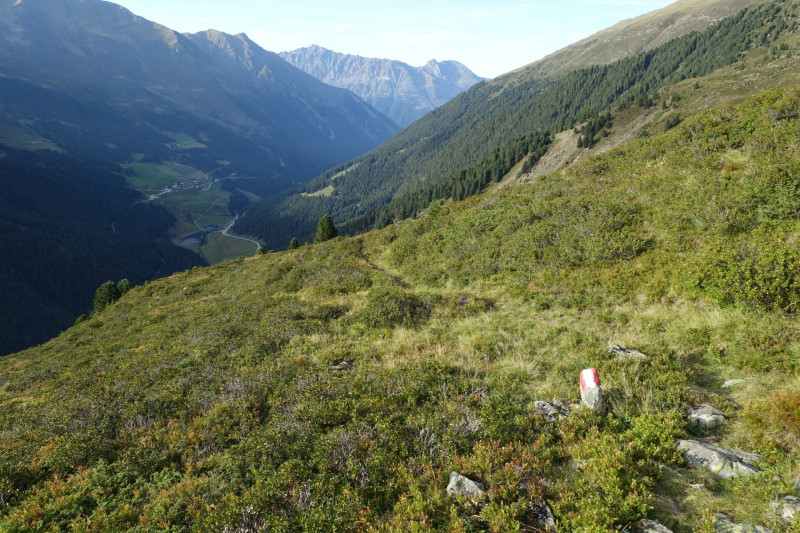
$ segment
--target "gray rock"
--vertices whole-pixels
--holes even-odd
[[[794,489],[800,492],[800,477],[798,478],[793,478],[791,481],[792,487],[793,485]]]
[[[752,476],[762,471],[751,464],[760,459],[758,455],[737,450],[721,448],[712,444],[694,440],[679,440],[676,447],[683,452],[686,462],[692,467],[703,467],[723,478],[729,478],[741,476]]]
[[[532,517],[533,517],[529,524],[531,526],[540,531],[543,531],[549,533],[557,533],[555,517],[551,507],[545,500],[532,502],[530,510]]]
[[[770,508],[774,510],[782,519],[790,523],[797,518],[800,518],[800,498],[790,495],[781,497],[777,500],[770,503]]]
[[[733,379],[727,381],[722,384],[722,388],[727,388],[735,386],[741,384],[746,383],[749,381],[746,379]]]
[[[643,519],[635,525],[630,529],[626,529],[624,533],[672,533],[672,531],[666,527],[659,523],[651,520]]]
[[[714,429],[726,423],[726,419],[723,412],[708,403],[705,403],[692,408],[688,416],[689,420],[699,427],[706,429]]]
[[[723,514],[718,513],[713,516],[717,519],[714,524],[715,531],[719,533],[772,533],[772,530],[763,526],[735,522],[729,517]]]
[[[329,367],[331,371],[338,372],[344,372],[350,370],[353,366],[351,362],[346,360],[343,360],[334,364]]]
[[[690,488],[691,487],[698,490],[707,490],[707,486],[705,484],[701,483],[696,483],[698,484],[690,484]]]
[[[616,344],[612,344],[607,347],[607,351],[617,356],[617,358],[622,359],[638,360],[643,361],[649,360],[649,356],[637,350],[624,347]]]
[[[543,401],[536,401],[535,404],[536,410],[538,414],[547,418],[551,422],[568,417],[570,413],[569,408],[564,404],[555,400],[551,402]]]
[[[451,497],[462,497],[475,502],[479,502],[485,497],[486,487],[479,482],[474,481],[464,476],[457,472],[453,471],[450,475],[446,493]]]

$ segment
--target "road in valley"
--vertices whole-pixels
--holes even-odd
[[[230,235],[228,232],[232,227],[238,219],[238,214],[235,217],[221,233],[225,236],[229,238],[239,239],[247,241],[252,243],[256,245],[257,250],[261,248],[261,244],[254,240],[234,235]]]

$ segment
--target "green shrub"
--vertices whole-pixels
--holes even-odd
[[[601,428],[592,423],[593,416],[571,421],[568,427],[567,439],[576,439],[570,448],[575,458],[580,460],[579,478],[561,493],[555,509],[567,531],[613,532],[646,516],[655,498],[652,492],[661,473],[658,463],[678,465],[681,457],[674,447],[674,439],[680,435],[681,420],[677,413],[669,416],[643,415],[632,420],[627,430],[619,431],[620,422],[609,420],[605,427]]]
[[[797,313],[800,300],[800,251],[796,242],[787,242],[785,237],[774,237],[740,245],[728,244],[715,246],[703,259],[696,273],[696,285],[724,304],[739,303],[762,310],[790,313]]]
[[[413,326],[424,320],[428,319],[436,303],[436,299],[433,295],[420,296],[410,291],[394,286],[384,286],[375,287],[369,294],[365,306],[356,312],[356,318],[370,328],[388,328],[396,326]]]

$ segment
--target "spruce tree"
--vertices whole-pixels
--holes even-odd
[[[112,281],[107,281],[96,290],[93,306],[93,313],[98,313],[114,302],[119,299],[120,295],[116,284]]]
[[[119,281],[116,285],[118,295],[118,298],[124,295],[132,289],[132,285],[127,278]]]
[[[321,218],[318,224],[316,236],[314,242],[317,243],[323,242],[331,239],[337,236],[338,232],[330,215],[327,214]]]
[[[290,242],[288,248],[289,250],[293,250],[299,248],[300,246],[299,240],[295,237],[290,240]]]

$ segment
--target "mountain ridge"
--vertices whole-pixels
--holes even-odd
[[[679,0],[663,8],[618,23],[520,68],[499,77],[497,81],[506,82],[519,76],[530,77],[550,75],[600,64],[606,64],[640,52],[654,48],[674,38],[696,30],[700,30],[738,10],[764,1],[758,0]]]
[[[87,0],[26,0],[22,3],[3,0],[6,45],[0,56],[0,67],[6,75],[40,79],[51,87],[59,86],[76,98],[102,99],[111,108],[120,103],[120,112],[139,113],[134,119],[150,129],[165,110],[176,115],[165,120],[180,120],[181,113],[250,145],[261,160],[259,165],[250,165],[285,176],[290,168],[290,180],[301,180],[310,177],[316,169],[373,146],[396,131],[396,127],[374,111],[338,89],[333,89],[296,69],[290,68],[275,54],[264,50],[244,36],[229,36],[213,31],[191,35],[179,33],[135,15],[123,7],[106,2]],[[241,61],[227,64],[237,67],[228,72],[211,58],[220,60],[224,54],[215,54],[215,44],[248,55]],[[260,74],[277,73],[272,78],[255,76],[243,77],[238,68],[258,69]],[[288,115],[291,111],[297,119],[278,123],[265,117]],[[231,86],[230,79],[236,79],[242,86]],[[219,153],[217,159],[236,159]],[[122,159],[129,154],[111,155]],[[218,120],[223,113],[227,122]]]
[[[429,111],[445,103],[461,92],[486,79],[477,76],[462,64],[456,61],[441,61],[432,60],[420,67],[413,67],[401,61],[366,57],[335,52],[316,45],[280,53],[283,59],[325,83],[350,90],[393,120],[401,127],[406,127]]]

